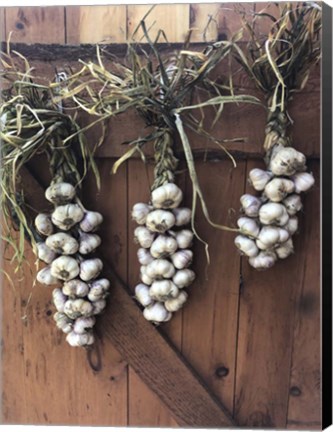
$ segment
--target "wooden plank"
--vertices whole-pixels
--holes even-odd
[[[191,42],[213,42],[218,40],[219,33],[218,29],[219,23],[218,18],[221,5],[219,3],[205,4],[195,3],[197,4],[190,4],[190,28],[193,30],[191,38]]]
[[[5,22],[5,9],[4,7],[0,7],[0,41],[2,42],[6,41],[6,37]]]
[[[66,6],[66,43],[72,44],[91,43],[122,43],[126,41],[126,6],[122,5],[96,6]]]
[[[312,424],[317,424],[316,429],[320,428],[321,416],[321,379],[320,356],[321,351],[320,334],[320,256],[317,252],[320,248],[320,225],[318,221],[318,210],[320,206],[320,168],[318,162],[312,162],[309,166],[317,180],[314,189],[304,198],[304,207],[301,218],[301,231],[298,251],[304,264],[302,278],[302,282],[299,286],[295,298],[295,324],[293,340],[293,345],[288,412],[288,426],[306,429]]]
[[[295,254],[285,260],[281,260],[272,268],[264,272],[259,272],[249,266],[245,259],[242,259],[243,290],[241,291],[237,362],[235,410],[234,414],[240,424],[249,427],[266,427],[285,428],[287,423],[288,395],[290,391],[290,369],[294,324],[295,326],[295,298],[300,286],[302,287],[305,262],[303,253],[307,255],[318,254],[318,250],[302,242],[304,228],[301,220],[300,229],[301,235],[294,236]],[[263,163],[248,161],[248,171],[254,167],[264,167]],[[247,191],[253,192],[252,188],[248,187]],[[310,223],[318,223],[313,219]]]
[[[184,323],[182,351],[210,388],[228,408],[231,413],[233,409],[238,317],[239,289],[240,257],[237,253],[232,253],[234,246],[234,234],[229,232],[217,230],[209,226],[200,210],[196,216],[198,232],[209,245],[211,263],[208,268],[204,248],[200,241],[195,241],[194,252],[194,270],[197,275],[196,281],[189,289],[189,306],[184,308]],[[235,213],[237,214],[239,206],[239,197],[243,192],[246,165],[244,161],[239,163],[235,170],[230,160],[220,162],[198,163],[197,168],[200,184],[213,221],[230,226],[235,226]],[[191,182],[189,182],[186,195],[188,206],[191,206]]]
[[[24,42],[28,44],[37,43],[51,44],[52,43],[64,43],[65,39],[64,18],[64,7],[58,6],[53,6],[49,7],[14,7],[6,8],[6,37],[8,38],[9,33],[12,32],[11,42]]]
[[[168,42],[184,42],[186,36],[189,29],[190,18],[189,15],[189,4],[158,4],[145,19],[146,26],[149,31],[149,36],[153,41],[156,37],[159,30],[162,29],[167,37]],[[127,5],[127,38],[130,40],[135,30],[141,21],[152,6],[153,5]],[[135,36],[135,41],[140,41],[143,35],[142,29],[139,29]],[[159,41],[164,42],[163,36]],[[146,42],[143,37],[143,42]]]

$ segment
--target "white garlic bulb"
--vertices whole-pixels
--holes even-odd
[[[240,202],[243,210],[246,215],[250,217],[257,217],[259,213],[259,210],[262,204],[262,201],[258,198],[252,195],[248,194],[241,195]]]
[[[90,331],[94,325],[96,321],[96,319],[93,315],[89,317],[80,317],[75,320],[73,329],[75,333],[80,334],[84,334]]]
[[[283,243],[278,247],[275,250],[275,251],[277,255],[280,259],[284,259],[286,258],[294,252],[294,249],[292,239],[288,239],[285,243]]]
[[[102,261],[98,258],[93,258],[81,262],[80,265],[80,271],[79,269],[80,278],[84,281],[89,281],[97,277],[101,271],[103,267],[103,265]]]
[[[170,211],[157,209],[159,210],[154,210],[148,214],[146,221],[146,226],[150,231],[154,232],[163,233],[173,227],[175,223],[175,216]]]
[[[164,305],[167,311],[171,312],[175,312],[181,309],[187,300],[188,296],[186,292],[185,291],[181,291],[176,298],[171,298],[165,301]]]
[[[139,226],[135,229],[134,234],[134,240],[143,248],[150,248],[152,244],[155,237],[155,234],[151,232],[148,228]]]
[[[296,174],[292,177],[295,185],[295,192],[298,193],[305,192],[311,188],[314,184],[315,180],[312,174],[310,173],[305,172],[301,172]]]
[[[132,213],[132,219],[136,221],[139,225],[141,225],[145,224],[147,216],[152,209],[152,207],[147,204],[143,203],[137,203],[133,206]]]
[[[97,315],[101,313],[105,308],[106,307],[106,303],[105,299],[101,299],[97,301],[95,301],[91,303],[93,307],[93,315]]]
[[[53,317],[56,323],[57,328],[58,328],[67,334],[71,332],[73,329],[73,325],[74,321],[71,319],[65,314],[60,312],[56,312]]]
[[[157,259],[152,262],[146,266],[145,273],[148,277],[154,280],[157,279],[167,279],[172,278],[175,273],[175,268],[171,262],[167,260],[163,259]]]
[[[50,264],[56,257],[57,256],[55,252],[53,252],[44,242],[40,242],[36,244],[37,250],[37,254],[38,258],[48,264]]]
[[[191,222],[192,213],[191,209],[187,208],[183,208],[179,207],[180,208],[174,208],[172,211],[175,217],[175,226],[181,226],[186,225]]]
[[[162,302],[166,300],[171,297],[172,298],[177,297],[179,293],[179,289],[178,288],[172,281],[168,280],[156,280],[158,281],[154,281],[149,290],[149,293],[152,299],[158,301]]]
[[[65,304],[64,307],[64,312],[69,318],[74,319],[75,319],[81,316],[88,316],[92,315],[93,311],[93,307],[92,303],[81,298],[79,299],[68,299]]]
[[[74,347],[82,347],[86,346],[91,345],[94,343],[94,337],[92,333],[91,332],[82,334],[78,334],[73,331],[67,334],[66,340],[69,344],[70,345]]]
[[[253,257],[258,255],[259,251],[258,247],[256,245],[255,241],[243,235],[239,235],[235,238],[234,242],[237,248],[244,254],[249,257]]]
[[[146,270],[147,270],[147,266],[142,265],[140,268],[140,277],[142,282],[146,285],[151,285],[153,283],[154,279],[148,276]]]
[[[104,299],[107,297],[109,288],[110,286],[110,282],[106,279],[101,279],[93,281],[90,285],[90,290],[88,295],[88,299],[93,302]]]
[[[193,233],[191,230],[182,230],[176,233],[176,241],[179,249],[185,249],[191,246],[194,234]]]
[[[295,216],[291,217],[290,217],[287,223],[284,227],[289,233],[291,235],[295,234],[298,230],[298,218]]]
[[[294,183],[293,181],[287,179],[274,177],[268,184],[267,184],[264,190],[265,196],[268,198],[273,202],[280,202],[289,194],[293,192],[295,188]]]
[[[93,252],[101,243],[101,237],[96,234],[89,234],[82,232],[80,234],[79,253],[84,255]]]
[[[177,208],[182,200],[183,196],[181,189],[177,185],[173,183],[166,183],[152,191],[151,198],[152,203],[154,208],[163,209]]]
[[[289,215],[292,216],[302,209],[302,204],[300,195],[296,194],[292,194],[283,200],[283,203]]]
[[[153,242],[150,249],[150,254],[155,258],[163,258],[168,256],[174,253],[177,249],[177,243],[176,239],[173,238],[168,236],[163,235],[159,235]]]
[[[280,241],[280,234],[279,229],[278,227],[267,225],[269,226],[264,226],[261,230],[258,236],[258,238],[256,242],[257,246],[262,250],[266,250],[269,249],[275,245]]]
[[[279,243],[283,243],[287,241],[290,237],[290,234],[287,229],[279,227],[278,226],[279,238]]]
[[[69,183],[63,182],[60,182],[52,184],[46,189],[45,194],[45,196],[47,200],[57,205],[67,203],[71,201],[74,198],[75,194],[75,188]]]
[[[60,281],[56,277],[52,275],[51,270],[51,266],[47,266],[39,271],[37,274],[36,278],[38,282],[44,284],[49,285],[56,284]]]
[[[285,206],[279,203],[268,202],[268,203],[262,205],[259,211],[259,218],[261,223],[266,225],[275,224],[279,226],[285,225],[289,221],[289,216],[285,207]]]
[[[66,296],[74,298],[77,297],[84,297],[88,295],[89,289],[89,288],[88,284],[84,282],[79,279],[73,279],[64,283],[63,288],[62,286],[62,291]]]
[[[58,254],[67,255],[71,255],[76,253],[79,248],[79,244],[76,239],[66,233],[60,232],[49,236],[45,242],[48,247],[53,251]]]
[[[166,309],[162,303],[157,302],[152,304],[148,306],[144,309],[143,314],[146,320],[151,321],[157,323],[165,322],[170,320],[172,316],[172,314],[166,310]]]
[[[176,269],[183,269],[187,267],[191,264],[193,256],[193,252],[191,250],[185,249],[184,250],[180,250],[172,255],[171,258],[173,264]]]
[[[283,147],[273,154],[270,161],[269,168],[275,175],[280,176],[284,175],[289,176],[293,175],[298,171],[304,171],[305,169],[306,159],[304,155],[291,147]]]
[[[78,263],[75,259],[69,256],[64,256],[64,255],[57,258],[52,262],[51,267],[51,273],[55,278],[66,281],[74,278],[79,275],[80,269]]]
[[[258,191],[263,191],[267,183],[269,182],[273,175],[271,172],[262,170],[263,169],[253,168],[249,173],[249,180],[254,189]]]
[[[258,224],[254,219],[247,217],[242,217],[238,219],[237,224],[240,229],[240,231],[243,235],[247,235],[251,238],[255,238],[259,235],[260,228]]]
[[[90,211],[84,212],[84,216],[80,224],[80,229],[85,232],[94,232],[103,221],[103,216],[98,212]]]
[[[62,230],[67,231],[73,227],[76,224],[82,220],[84,213],[81,207],[77,204],[67,204],[56,207],[54,211],[51,216],[53,224]]]
[[[68,299],[64,294],[60,288],[55,288],[52,293],[52,297],[53,303],[56,308],[58,312],[63,313],[64,311],[65,304]]]
[[[138,248],[137,254],[138,260],[141,265],[147,265],[155,259],[153,258],[148,250],[144,248],[140,248],[139,250]]]
[[[140,304],[145,307],[151,304],[153,301],[150,295],[148,286],[144,284],[138,284],[135,288],[135,297]]]
[[[35,225],[39,233],[43,235],[47,236],[51,235],[54,231],[54,227],[51,220],[51,216],[47,214],[41,213],[36,216],[35,221]]]
[[[271,268],[275,263],[277,259],[277,257],[275,253],[271,251],[261,251],[257,256],[249,258],[249,264],[253,267],[259,270],[263,270]]]
[[[173,281],[177,287],[181,289],[182,288],[189,286],[195,279],[195,274],[192,270],[188,269],[181,269],[183,270],[178,270],[173,277]]]

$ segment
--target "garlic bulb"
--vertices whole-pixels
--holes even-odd
[[[237,223],[239,227],[242,234],[246,235],[251,238],[255,238],[259,235],[260,228],[258,224],[254,219],[247,217],[242,217],[238,219]]]
[[[240,235],[236,237],[234,242],[235,242],[236,247],[244,254],[249,257],[253,257],[257,255],[258,255],[259,251],[258,247],[256,245],[255,241],[245,236],[241,235]]]
[[[132,213],[132,219],[136,221],[139,225],[141,225],[145,224],[147,216],[152,209],[152,207],[147,204],[142,203],[138,203],[133,206]]]
[[[193,252],[190,250],[180,250],[172,255],[171,258],[173,264],[176,269],[183,269],[187,267],[191,264],[193,256]]]
[[[182,200],[183,196],[181,189],[173,183],[167,183],[157,188],[152,192],[151,197],[152,203],[154,208],[161,209],[166,209],[175,208],[179,205]]]
[[[58,279],[66,281],[73,279],[79,274],[80,270],[78,263],[75,259],[69,256],[60,256],[53,261],[51,265],[51,275]]]
[[[277,255],[280,259],[284,259],[294,252],[293,244],[292,239],[288,239],[285,243],[283,243],[278,247],[275,250],[275,251]]]
[[[51,250],[46,244],[45,242],[40,242],[38,243],[37,244],[37,254],[38,258],[48,264],[50,264],[56,257],[56,253]]]
[[[60,288],[55,288],[52,293],[52,297],[53,303],[56,308],[58,312],[63,313],[64,311],[65,304],[68,299],[64,294]]]
[[[135,288],[135,297],[140,304],[145,307],[151,304],[153,301],[150,295],[148,286],[144,284],[138,284]]]
[[[35,221],[35,225],[39,233],[46,236],[51,235],[54,231],[54,227],[51,220],[51,216],[47,214],[41,213],[36,216]]]
[[[53,317],[56,323],[57,328],[58,328],[67,334],[71,332],[73,329],[73,325],[74,321],[71,319],[65,314],[60,312],[56,312]]]
[[[68,204],[62,205],[57,207],[52,214],[52,223],[62,230],[67,231],[73,227],[76,224],[82,220],[84,213],[81,207],[77,204]]]
[[[185,249],[191,246],[194,234],[193,233],[191,230],[182,230],[176,233],[176,241],[179,249]]]
[[[153,261],[154,259],[148,250],[143,248],[139,248],[137,252],[137,255],[139,263],[143,265],[147,265]]]
[[[189,286],[195,279],[195,274],[192,270],[188,269],[181,269],[183,270],[178,270],[173,277],[173,281],[176,286],[181,289],[182,288]]]
[[[45,243],[51,250],[58,254],[67,255],[72,255],[77,252],[79,248],[79,244],[76,239],[66,233],[60,232],[55,234],[51,235],[47,238]]]
[[[142,282],[147,285],[151,285],[153,283],[154,279],[148,276],[146,270],[147,270],[147,266],[141,266],[140,269],[140,277]]]
[[[93,315],[97,315],[102,313],[102,312],[105,308],[106,307],[106,303],[105,299],[102,299],[91,303],[93,307]]]
[[[280,233],[278,227],[267,225],[269,226],[264,226],[261,230],[258,236],[257,242],[256,242],[258,247],[262,250],[270,249],[272,247],[280,241]]]
[[[271,268],[275,263],[277,258],[275,253],[270,251],[261,251],[257,256],[249,258],[249,264],[253,267],[259,270],[263,270]]]
[[[51,266],[48,266],[42,269],[38,272],[36,277],[38,282],[44,284],[49,285],[56,284],[60,281],[51,273]]]
[[[257,217],[259,213],[259,210],[262,204],[262,201],[258,198],[252,195],[249,194],[245,194],[241,196],[240,200],[242,207],[243,210],[246,215],[250,217]]]
[[[106,279],[99,279],[101,280],[96,280],[90,284],[90,290],[88,295],[88,299],[93,302],[95,302],[106,298],[108,294],[108,292],[110,285],[109,281]]]
[[[94,251],[101,243],[101,238],[96,234],[89,234],[82,232],[81,231],[80,236],[79,253],[85,255],[90,253]]]
[[[144,317],[149,321],[151,321],[157,323],[165,322],[170,320],[172,316],[172,314],[166,310],[166,309],[162,303],[157,302],[150,305],[145,308],[143,312]]]
[[[81,316],[91,316],[93,312],[93,307],[92,303],[83,299],[70,299],[68,300],[67,300],[64,306],[64,312],[69,318],[74,319],[75,319]]]
[[[75,188],[69,183],[63,182],[60,182],[52,184],[46,189],[45,195],[46,199],[51,202],[58,205],[59,204],[69,203],[74,197],[75,195]]]
[[[103,267],[103,265],[102,261],[98,258],[92,258],[94,259],[89,259],[82,262],[81,262],[79,271],[80,277],[83,281],[89,281],[97,277],[101,271]]]
[[[146,266],[146,275],[152,279],[154,280],[157,279],[167,279],[172,278],[175,273],[175,268],[171,262],[165,259],[157,259],[152,262]]]
[[[261,223],[265,225],[275,224],[281,226],[285,225],[288,222],[289,218],[287,211],[284,205],[278,203],[268,202],[270,203],[263,204],[260,209],[259,214],[259,218]]]
[[[75,320],[73,329],[76,334],[80,334],[81,335],[86,333],[91,330],[94,325],[96,321],[96,319],[93,315],[89,317],[80,317]]]
[[[140,226],[135,229],[134,233],[135,237],[135,241],[143,248],[150,248],[152,244],[155,237],[155,234],[145,227]]]
[[[174,208],[172,211],[175,217],[175,226],[181,226],[186,225],[191,222],[192,211],[188,208]]]
[[[293,192],[295,188],[294,183],[293,181],[287,179],[279,178],[273,178],[266,186],[264,190],[264,192],[267,198],[268,198],[273,202],[280,202],[289,194]]]
[[[64,283],[63,287],[62,288],[62,292],[67,296],[72,298],[79,297],[85,297],[87,296],[89,291],[89,287],[87,283],[84,282],[79,279],[73,279]]]
[[[163,235],[159,235],[154,241],[151,246],[150,251],[151,256],[155,258],[163,258],[168,256],[174,253],[177,249],[177,242],[174,238],[167,236]]]
[[[94,343],[94,337],[92,333],[91,332],[82,334],[78,334],[73,331],[69,333],[68,334],[66,338],[66,339],[69,344],[74,347],[82,347],[86,346],[91,345]]]
[[[85,212],[84,216],[80,224],[80,229],[85,232],[94,232],[103,221],[103,216],[98,212],[90,211],[86,211],[88,212]]]
[[[170,211],[157,209],[159,210],[154,210],[148,214],[147,218],[146,219],[146,225],[149,230],[153,232],[163,233],[171,228],[175,223],[175,216]]]
[[[297,212],[301,210],[303,206],[302,205],[301,199],[300,195],[296,194],[291,194],[293,195],[290,195],[286,198],[283,201],[284,207],[285,205],[287,211],[290,216],[294,216]]]
[[[177,297],[179,293],[179,289],[178,288],[172,281],[168,280],[156,280],[158,281],[154,281],[149,290],[149,294],[153,300],[155,300],[161,302],[165,301],[169,298],[173,298]]]
[[[306,159],[304,155],[291,147],[283,147],[276,152],[271,158],[269,167],[273,174],[279,176],[283,175],[290,176],[294,174],[298,171],[304,171],[305,169]]]
[[[269,182],[273,175],[271,172],[262,170],[263,169],[253,168],[249,173],[249,181],[255,190],[259,191],[263,191],[267,183]]]
[[[305,172],[301,172],[294,175],[292,178],[294,182],[295,186],[295,192],[299,193],[304,192],[308,190],[314,185],[315,181],[313,175],[310,173]]]
[[[298,219],[295,215],[294,217],[290,217],[288,222],[287,223],[284,227],[289,233],[291,235],[295,234],[298,230]]]
[[[164,305],[167,311],[171,312],[175,312],[182,308],[182,307],[185,303],[187,300],[188,296],[186,292],[185,291],[181,291],[176,298],[171,298],[165,301]]]

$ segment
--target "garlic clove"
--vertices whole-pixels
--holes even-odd
[[[68,299],[66,295],[64,295],[64,294],[60,288],[55,288],[52,293],[52,297],[53,303],[56,308],[58,312],[63,313],[64,311],[65,304]]]
[[[294,183],[293,181],[287,179],[279,178],[273,178],[266,186],[264,190],[264,193],[267,198],[273,202],[280,202],[285,199],[287,195],[293,192],[295,188]]]
[[[147,265],[153,261],[154,259],[148,250],[144,248],[140,248],[139,250],[138,248],[137,254],[138,260],[141,265]]]
[[[64,307],[64,312],[69,318],[74,319],[75,319],[82,316],[91,316],[93,313],[93,308],[94,310],[92,303],[83,299],[68,299],[65,304]]]
[[[51,217],[52,219],[52,223],[62,230],[67,231],[73,227],[73,226],[81,221],[84,215],[82,208],[77,204],[67,204],[56,207]]]
[[[250,184],[254,187],[255,190],[259,191],[263,191],[267,183],[269,182],[273,175],[271,172],[262,170],[263,169],[253,168],[249,173],[249,180]]]
[[[37,274],[36,278],[38,282],[43,284],[50,285],[59,283],[59,279],[52,275],[51,271],[51,267],[50,265],[40,270]]]
[[[153,301],[149,293],[149,288],[147,285],[143,284],[138,284],[135,288],[135,297],[138,302],[143,306],[145,307],[151,304]]]
[[[172,237],[171,237],[164,235],[159,235],[153,242],[150,249],[150,253],[152,257],[157,258],[163,258],[168,256],[174,253],[177,249],[177,240]]]
[[[172,255],[171,254],[171,259],[173,264],[176,269],[183,269],[187,267],[191,264],[193,257],[193,253],[191,250],[185,249],[184,250],[180,250]]]
[[[148,228],[139,226],[135,229],[134,234],[134,238],[135,242],[139,244],[141,247],[146,249],[151,247],[155,237],[155,234],[148,229]]]
[[[249,258],[249,264],[253,267],[258,270],[263,270],[271,268],[275,263],[277,259],[277,257],[275,253],[271,251],[261,251],[257,256]]]
[[[51,265],[51,273],[55,278],[66,281],[73,279],[79,274],[80,270],[79,266],[77,262],[74,258],[67,256],[62,255],[54,260]]]
[[[61,330],[65,333],[67,334],[71,332],[73,329],[73,325],[74,321],[71,319],[65,314],[60,312],[56,312],[53,317],[56,323],[57,328]]]
[[[292,194],[283,200],[283,204],[285,205],[287,211],[290,216],[294,216],[297,212],[301,210],[303,206],[302,205],[301,199],[300,195],[296,194]]]
[[[284,205],[279,203],[268,202],[268,203],[262,205],[259,212],[259,218],[261,223],[265,225],[271,225],[276,224],[274,225],[282,226],[286,224],[289,220],[289,216],[286,209]]]
[[[143,203],[138,203],[133,206],[132,213],[132,219],[137,222],[140,226],[141,225],[145,224],[147,216],[152,209],[152,207],[147,204]]]
[[[260,228],[257,222],[251,218],[247,217],[242,217],[238,219],[237,224],[240,229],[241,234],[245,235],[251,238],[255,238],[259,235]]]
[[[100,273],[103,267],[103,265],[102,261],[98,258],[92,258],[94,259],[89,259],[85,260],[80,263],[80,271],[79,269],[80,278],[84,281],[89,281],[96,278]]]
[[[80,317],[75,320],[73,329],[75,333],[82,335],[88,332],[92,329],[95,324],[96,320],[94,316],[89,316],[91,317]]]
[[[67,203],[71,201],[75,196],[75,188],[69,183],[63,182],[59,182],[57,183],[52,184],[46,189],[45,194],[45,196],[47,200],[57,205]]]
[[[304,171],[305,169],[306,159],[304,155],[291,147],[283,147],[276,152],[276,153],[272,155],[269,166],[269,168],[275,175],[280,176],[284,175],[289,176],[293,175],[298,171]]]
[[[172,211],[175,217],[175,226],[180,226],[187,225],[191,220],[192,213],[191,209],[187,208],[174,208]]]
[[[51,220],[51,216],[47,214],[41,213],[36,216],[35,221],[35,225],[39,233],[43,235],[47,236],[51,235],[54,231],[54,227]]]
[[[90,211],[84,212],[84,216],[80,224],[80,229],[84,232],[92,232],[96,230],[103,221],[103,216],[98,212]]]
[[[149,290],[149,294],[152,299],[157,301],[162,302],[166,301],[168,298],[172,298],[177,297],[179,293],[179,289],[178,288],[172,281],[168,280],[156,280],[158,281],[154,281]]]
[[[39,259],[48,264],[50,264],[56,257],[57,256],[55,252],[53,252],[44,242],[41,242],[37,243],[37,253],[38,259]]]
[[[79,253],[84,255],[93,252],[101,243],[101,238],[97,234],[93,234],[81,233],[80,236]]]
[[[176,233],[176,241],[179,249],[185,249],[191,246],[194,234],[193,233],[191,230],[182,230]]]
[[[312,174],[310,173],[305,172],[301,172],[296,174],[292,177],[295,185],[295,192],[298,193],[305,192],[311,188],[314,184],[315,180]]]
[[[189,286],[195,279],[195,274],[192,270],[188,269],[181,269],[183,270],[178,270],[173,277],[173,281],[176,286],[181,289],[182,288]]]
[[[79,279],[73,279],[64,283],[63,288],[62,286],[62,291],[66,296],[71,297],[83,297],[87,296],[89,291],[89,287],[87,283],[84,282]]]
[[[76,239],[67,233],[60,232],[49,236],[45,242],[48,247],[53,251],[58,254],[67,255],[72,255],[77,252],[79,248],[79,244]]]
[[[166,300],[164,304],[165,308],[170,312],[175,312],[181,309],[187,300],[188,296],[186,292],[185,291],[181,291],[177,297]]]
[[[294,252],[294,249],[292,239],[288,239],[285,243],[283,243],[278,247],[275,250],[275,251],[277,255],[280,259],[284,259],[286,258]]]
[[[159,210],[154,210],[148,214],[146,221],[146,226],[149,230],[153,232],[163,233],[173,227],[175,223],[175,216],[170,211],[157,209]]]
[[[76,347],[82,347],[86,346],[91,345],[94,343],[94,337],[92,333],[78,334],[73,331],[67,334],[66,340],[71,346]]]
[[[163,303],[157,302],[146,307],[143,311],[143,315],[146,320],[151,321],[157,323],[165,322],[167,320],[171,318],[169,313],[164,306]]]
[[[166,183],[152,191],[151,198],[152,203],[154,208],[163,209],[175,208],[178,207],[183,198],[183,194],[181,190],[178,186],[173,183]]]
[[[240,202],[243,210],[246,215],[250,217],[257,217],[259,213],[259,210],[262,204],[262,201],[258,198],[252,195],[248,194],[241,195]]]
[[[234,242],[237,248],[244,254],[249,257],[254,257],[258,255],[259,251],[258,247],[256,245],[255,241],[247,237],[242,235],[239,235],[235,238]]]

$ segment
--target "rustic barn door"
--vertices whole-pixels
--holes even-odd
[[[113,162],[124,152],[122,142],[138,134],[143,126],[134,114],[126,114],[112,123],[107,139],[97,154],[102,183],[100,191],[96,190],[92,176],[86,180],[84,202],[104,215],[102,254],[112,285],[107,311],[98,322],[98,342],[93,350],[87,352],[69,347],[54,326],[50,290],[34,283],[34,257],[28,248],[27,257],[32,269],[25,268],[24,275],[14,275],[5,250],[4,265],[15,281],[13,287],[3,279],[2,303],[2,423],[131,426],[148,426],[229,427],[236,426],[308,429],[320,428],[319,259],[319,157],[320,73],[317,66],[303,92],[295,96],[290,113],[294,121],[293,138],[296,147],[307,155],[317,185],[305,198],[304,217],[299,217],[303,235],[295,239],[296,254],[264,273],[255,271],[234,251],[234,234],[210,228],[201,213],[196,214],[198,230],[209,244],[212,261],[207,269],[204,249],[199,242],[194,247],[194,269],[198,277],[191,288],[189,303],[169,323],[157,328],[145,321],[133,297],[133,289],[140,277],[133,237],[134,226],[129,212],[135,202],[147,201],[152,177],[152,165],[135,158],[126,162],[115,176],[110,175]],[[115,44],[122,43],[147,10],[147,6],[96,6],[92,7],[2,8],[0,17],[6,31],[4,38],[13,30],[12,42],[58,44],[52,48],[43,46],[43,59],[37,55],[31,62],[41,73],[51,77],[55,67],[65,64],[77,67],[66,44],[105,42]],[[192,137],[199,178],[213,219],[228,225],[234,224],[239,207],[239,198],[248,188],[246,181],[249,170],[262,164],[262,146],[266,114],[260,107],[226,107],[222,122],[214,130],[223,138],[247,137],[242,141],[236,142],[231,149],[237,157],[237,166],[203,139]],[[190,26],[195,28],[195,42],[227,37],[240,27],[239,18],[227,4],[158,5],[148,19],[157,22],[156,28],[163,27],[171,42],[181,42]],[[36,159],[23,174],[29,201],[33,207],[44,209],[43,189],[48,183],[42,160]],[[184,163],[178,180],[185,192],[186,204],[190,205],[192,191]],[[245,76],[238,88],[256,94],[252,83]],[[215,18],[207,28],[208,16]],[[254,4],[243,4],[247,8],[255,8]]]

